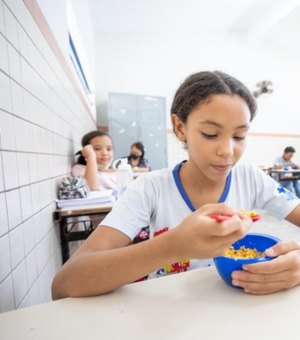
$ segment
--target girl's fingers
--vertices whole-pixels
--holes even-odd
[[[197,211],[200,214],[208,215],[212,218],[219,222],[222,222],[228,219],[235,215],[242,219],[249,217],[254,221],[258,220],[260,217],[257,213],[254,217],[254,215],[249,214],[245,211],[243,211],[240,209],[232,209],[229,205],[225,203],[221,204],[219,203],[215,203],[217,204],[211,204],[205,205]]]
[[[295,286],[299,284],[299,280],[294,279],[292,275],[291,271],[287,270],[276,274],[271,275],[265,274],[254,274],[247,272],[240,272],[240,271],[232,273],[232,284],[239,287],[243,288],[247,293],[258,295],[268,294],[279,291],[287,289]]]
[[[291,240],[290,241],[282,242],[278,243],[274,246],[264,251],[267,256],[274,257],[287,253],[294,250],[300,249],[300,244],[295,241]]]
[[[232,273],[233,285],[242,287],[246,292],[254,294],[268,294],[273,292],[290,288],[300,284],[300,249],[296,248],[296,249],[288,252],[270,261],[246,265],[243,266],[243,271],[236,271]],[[294,242],[287,242],[292,247]]]
[[[263,284],[275,282],[283,282],[287,276],[288,272],[288,270],[283,271],[272,274],[268,274],[264,273],[265,274],[259,273],[255,273],[248,271],[236,271],[232,273],[232,279],[235,280],[242,282],[245,282],[253,284]]]
[[[286,261],[287,259],[283,257],[279,257],[269,261],[258,263],[243,265],[243,270],[254,274],[258,274],[262,275],[264,274],[271,275],[269,274],[279,273],[284,271],[287,270],[288,265]]]
[[[238,239],[243,237],[247,231],[251,228],[253,223],[251,219],[248,217],[246,217],[241,220],[237,215],[233,215],[230,219],[226,220],[221,223],[217,222],[213,222],[218,224],[215,228],[216,237],[217,236],[221,236],[232,235],[234,242]]]
[[[288,270],[294,270],[299,271],[299,282],[300,280],[300,249],[296,249],[290,251],[275,258],[273,260],[254,264],[243,265],[243,270],[256,274],[273,274],[282,272]]]
[[[246,293],[256,295],[265,295],[280,291],[286,289],[286,283],[287,282],[278,280],[280,281],[264,282],[255,282],[243,281],[233,280],[233,285],[243,288]]]

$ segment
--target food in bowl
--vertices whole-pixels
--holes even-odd
[[[265,250],[271,247],[281,241],[276,237],[269,235],[257,233],[249,233],[242,239],[235,242],[232,246],[234,250],[238,251],[242,247],[253,250],[255,249],[262,254],[260,257],[246,258],[242,258],[225,256],[215,257],[214,262],[217,270],[219,274],[226,284],[233,287],[238,288],[238,287],[232,285],[232,280],[231,275],[233,271],[238,270],[242,270],[242,266],[245,264],[256,263],[273,260],[273,258],[264,255]]]
[[[259,252],[256,248],[247,248],[244,246],[242,246],[238,249],[234,249],[233,245],[232,247],[231,245],[225,252],[224,256],[234,258],[245,259],[254,258],[258,258],[263,256],[263,252]]]

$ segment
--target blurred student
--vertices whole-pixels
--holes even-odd
[[[145,154],[145,150],[144,146],[142,142],[136,142],[131,145],[130,150],[130,155],[126,158],[128,159],[128,163],[131,165],[133,172],[147,172],[151,170],[151,168],[149,162],[145,157],[144,159]]]
[[[96,130],[90,132],[83,136],[81,142],[83,149],[75,154],[79,156],[76,162],[72,169],[72,175],[77,176],[81,176],[85,178],[90,190],[113,189],[117,189],[117,184],[116,171],[111,168],[114,153],[112,139],[106,132]]]
[[[273,168],[276,169],[286,169],[284,168],[299,169],[298,165],[293,162],[292,159],[296,151],[294,147],[292,146],[287,146],[284,150],[282,156],[278,157],[274,160]],[[287,176],[285,181],[283,178],[284,178],[284,174],[279,176],[278,174],[273,174],[274,178],[284,187],[291,191],[295,190],[295,193],[299,199],[300,197],[300,181],[297,179],[290,180]]]

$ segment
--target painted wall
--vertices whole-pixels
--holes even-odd
[[[99,103],[97,108],[99,125],[107,125],[107,95],[109,91],[116,92],[156,95],[166,97],[167,108],[166,112],[168,125],[170,129],[169,112],[174,93],[179,85],[189,74],[202,70],[222,70],[235,76],[245,83],[253,91],[256,87],[256,83],[262,80],[272,80],[274,91],[271,95],[264,95],[258,98],[258,113],[252,124],[251,132],[270,133],[269,137],[260,138],[258,149],[254,138],[249,139],[249,146],[244,158],[259,165],[272,165],[274,158],[282,153],[284,147],[291,144],[299,151],[296,155],[295,160],[300,162],[299,128],[297,112],[299,105],[300,62],[270,42],[266,42],[257,46],[247,44],[245,38],[241,35],[236,34],[208,35],[190,34],[174,35],[166,34],[134,33],[98,33],[96,39],[100,41],[97,45],[96,56],[99,61],[97,75],[99,81],[96,85]],[[176,141],[168,134],[169,165],[173,164],[180,160],[182,156],[181,151],[176,154],[171,150],[177,150]],[[289,135],[279,137],[273,134]]]
[[[98,33],[96,37],[99,42],[96,52],[99,70],[97,78],[102,80],[98,84],[97,91],[100,95],[99,116],[105,123],[105,105],[108,91],[147,94],[162,96],[166,96],[169,110],[174,92],[183,79],[191,73],[201,70],[222,70],[237,77],[254,90],[257,82],[263,80],[271,80],[274,85],[274,93],[269,96],[263,96],[259,98],[259,113],[252,127],[252,131],[286,133],[298,133],[297,122],[295,108],[299,107],[299,97],[298,93],[300,77],[300,62],[283,53],[280,49],[270,43],[266,43],[260,46],[251,46],[246,44],[241,35],[216,35],[204,36],[191,34],[178,36],[145,33],[141,34]]]
[[[75,0],[36,0],[36,1],[46,20],[65,59],[77,82],[80,89],[82,87],[81,82],[75,70],[70,57],[69,36],[69,31],[71,31],[73,41],[76,46],[76,52],[78,53],[82,67],[85,73],[91,92],[88,96],[83,90],[82,93],[87,99],[92,109],[92,114],[96,120],[95,93],[95,78],[94,80],[95,66],[94,35],[91,20],[91,16],[89,3],[87,1]],[[75,22],[74,26],[71,24]]]

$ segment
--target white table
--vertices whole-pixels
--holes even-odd
[[[214,267],[209,267],[166,277],[128,285],[110,294],[91,298],[70,298],[6,313],[0,314],[0,340],[31,339],[45,340],[76,339],[106,339],[167,339],[240,340],[298,340],[300,336],[300,287],[283,292],[264,296],[253,296],[245,294],[242,290],[226,286],[218,275]]]

